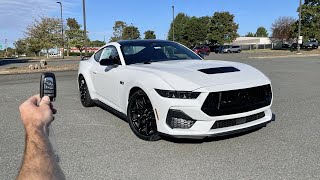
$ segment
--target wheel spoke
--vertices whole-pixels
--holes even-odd
[[[132,104],[129,112],[130,114],[132,124],[135,129],[142,135],[146,136],[150,136],[157,132],[156,130],[156,126],[155,121],[156,121],[153,110],[152,105],[150,101],[147,97],[143,95],[138,95]]]

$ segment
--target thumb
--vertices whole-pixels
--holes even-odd
[[[49,106],[50,108],[51,101],[50,103],[50,98],[48,96],[44,96],[41,100],[39,104],[40,108],[41,107]]]

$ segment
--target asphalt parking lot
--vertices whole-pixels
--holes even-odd
[[[154,142],[147,142],[139,139],[131,132],[128,123],[100,107],[84,108],[79,101],[76,80],[76,71],[57,72],[58,97],[54,105],[58,110],[53,126],[55,131],[56,141],[61,161],[60,163],[68,179],[209,179],[320,179],[320,116],[319,112],[320,104],[320,57],[279,58],[257,59],[244,57],[240,54],[217,55],[212,53],[207,59],[227,59],[249,64],[264,72],[273,82],[274,100],[272,108],[277,120],[264,128],[237,136],[217,139],[208,139],[201,141],[167,139]],[[32,95],[38,93],[40,74],[22,75],[0,75],[0,179],[14,179],[17,174],[22,158],[24,147],[24,131],[19,117],[18,108],[23,101]]]

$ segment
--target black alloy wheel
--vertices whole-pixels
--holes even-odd
[[[81,102],[84,107],[89,107],[94,106],[94,102],[91,98],[86,82],[83,76],[79,77],[79,86],[80,98]]]
[[[149,99],[145,93],[141,90],[139,90],[136,92],[130,97],[128,107],[127,113],[128,117],[129,125],[135,135],[141,139],[149,141],[155,141],[161,139],[157,130],[156,120],[152,105]]]

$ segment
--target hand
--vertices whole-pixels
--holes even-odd
[[[26,101],[20,105],[19,109],[20,111],[22,121],[26,130],[26,131],[31,130],[38,130],[43,131],[46,135],[48,131],[49,130],[47,130],[49,126],[54,119],[53,113],[55,115],[56,111],[53,107],[48,96],[45,96],[41,99],[39,95],[35,95],[30,98]]]

